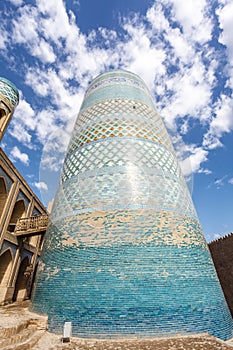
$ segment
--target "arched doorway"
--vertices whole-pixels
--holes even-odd
[[[0,177],[0,218],[4,209],[8,194],[7,191],[5,181],[3,177]]]
[[[13,258],[11,253],[10,249],[8,249],[3,253],[1,254],[0,259],[0,285],[1,287],[5,287],[7,286],[11,271]]]
[[[26,213],[25,203],[23,199],[19,199],[15,204],[14,207],[9,224],[7,230],[10,232],[14,232],[16,224],[18,219],[25,217]]]
[[[20,300],[24,300],[27,296],[27,289],[30,276],[30,275],[27,274],[27,269],[30,265],[29,258],[27,257],[25,257],[21,262],[17,278],[15,285],[15,289],[13,297],[13,301]]]
[[[34,287],[35,281],[37,273],[38,267],[38,261],[35,267],[31,283],[29,294],[29,298],[30,300],[34,289]]]

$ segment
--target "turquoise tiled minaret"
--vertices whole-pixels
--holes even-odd
[[[49,330],[61,334],[64,321],[72,321],[74,336],[106,338],[130,336],[147,337],[206,332],[222,339],[232,338],[232,321],[188,190],[164,124],[155,110],[153,100],[143,81],[137,75],[124,71],[118,70],[101,74],[91,83],[86,93],[67,152],[46,238],[32,309],[37,312],[49,314]]]
[[[14,84],[13,84],[8,80],[2,77],[0,77],[0,142],[2,138],[10,121],[15,109],[19,102],[19,93],[17,89]]]

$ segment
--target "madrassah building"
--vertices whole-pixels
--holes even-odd
[[[0,304],[4,304],[18,300],[24,300],[30,297],[41,251],[43,245],[44,235],[48,220],[47,212],[44,206],[33,192],[25,180],[20,174],[1,148],[0,149]],[[19,95],[17,89],[11,82],[4,78],[0,78],[0,142],[19,101]]]

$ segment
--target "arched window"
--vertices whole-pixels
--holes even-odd
[[[8,194],[7,191],[5,181],[3,177],[0,177],[0,218],[4,209]]]
[[[6,287],[8,283],[12,266],[13,258],[10,249],[8,249],[3,253],[1,254],[0,259],[0,286],[2,287]]]
[[[0,119],[6,116],[6,111],[4,109],[0,109]]]
[[[30,275],[26,273],[27,271],[27,269],[30,265],[29,258],[27,257],[25,257],[21,262],[17,278],[15,286],[14,296],[13,297],[13,301],[18,300],[24,300],[27,296],[27,289],[30,276]]]
[[[8,231],[10,232],[14,232],[16,224],[18,219],[25,217],[26,213],[25,203],[23,199],[20,199],[15,203],[13,211],[11,217],[8,227]]]

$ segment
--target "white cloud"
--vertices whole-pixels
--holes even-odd
[[[127,59],[125,63],[127,65],[127,69],[137,74],[146,82],[150,90],[153,90],[155,77],[161,76],[165,74],[165,67],[164,62],[166,57],[166,53],[162,49],[158,48],[152,46],[150,41],[146,33],[141,30],[134,28],[128,24],[125,28],[132,36],[131,40],[127,44],[123,45],[124,54]]]
[[[212,174],[212,171],[208,169],[200,168],[198,171],[198,173],[202,173],[207,175]]]
[[[213,117],[210,123],[208,132],[205,134],[203,144],[205,146],[209,148],[210,150],[220,146],[222,146],[221,140],[220,140],[223,134],[231,132],[233,129],[233,103],[232,98],[229,97],[225,95],[221,95],[221,96],[218,102],[215,107],[214,111],[215,113],[215,117]]]
[[[10,153],[10,157],[12,161],[16,161],[18,160],[25,164],[25,165],[29,165],[29,158],[27,154],[26,153],[22,153],[17,146],[14,146],[11,151]]]
[[[149,8],[146,14],[146,17],[147,19],[150,23],[153,29],[154,29],[159,32],[162,31],[168,31],[170,27],[170,25],[168,20],[166,17],[162,8],[162,4],[161,4],[157,3],[159,4],[155,4],[150,8]]]
[[[195,2],[191,1],[176,0],[171,2],[174,7],[174,14],[175,18],[182,26],[184,33],[188,36],[193,40],[197,41],[202,44],[211,39],[211,29],[212,25],[207,13],[206,14],[207,8],[207,2],[204,0],[196,0]]]
[[[7,0],[10,1],[13,5],[17,6],[21,6],[23,4],[23,0]]]
[[[227,96],[222,95],[221,100],[222,101],[217,104],[216,111],[216,117],[211,121],[210,125],[210,129],[212,133],[219,137],[221,137],[223,133],[229,133],[232,129],[233,131],[233,103],[232,99]]]
[[[26,145],[30,148],[32,136],[29,133],[25,128],[25,127],[19,124],[18,126],[14,124],[13,129],[12,126],[13,125],[12,123],[10,130],[9,128],[9,133],[14,137],[20,142],[22,142],[22,144]]]
[[[29,49],[31,44],[35,44],[39,39],[38,33],[37,31],[40,24],[39,22],[38,13],[36,8],[28,5],[25,6],[20,8],[20,16],[15,17],[12,22],[13,26],[13,28],[12,37],[15,43],[20,44],[26,44]]]
[[[41,39],[38,44],[32,47],[32,55],[37,57],[44,63],[52,63],[55,61],[56,57],[53,51],[53,48],[43,39]]]
[[[38,0],[37,5],[38,11],[43,14],[42,26],[41,29],[45,37],[46,38],[51,40],[58,44],[59,39],[65,38],[69,35],[70,31],[70,20],[68,15],[63,0],[49,0],[51,1],[43,0]],[[71,14],[71,18],[74,23],[74,18]]]
[[[21,91],[20,93],[20,99],[19,104],[16,109],[11,121],[9,131],[11,135],[28,147],[31,148],[33,147],[32,143],[32,136],[29,131],[35,130],[36,125],[37,121],[35,117],[35,113],[31,106],[28,102],[24,100]]]
[[[5,51],[7,47],[8,40],[8,36],[9,34],[7,30],[5,29],[3,24],[1,22],[0,24],[0,33],[1,37],[0,44],[0,49]]]
[[[20,44],[24,44],[27,48],[32,56],[36,57],[44,63],[51,63],[55,61],[55,55],[52,47],[50,43],[45,41],[46,40],[42,37],[43,21],[39,14],[37,8],[27,5],[20,8],[20,16],[16,19],[13,20],[13,31],[12,36],[15,43]]]
[[[59,170],[61,162],[58,158],[64,154],[69,136],[81,103],[84,92],[90,80],[101,72],[109,68],[125,68],[140,75],[155,95],[157,108],[168,126],[176,132],[177,124],[181,125],[182,134],[188,134],[192,118],[198,119],[205,128],[206,133],[202,146],[188,145],[188,153],[181,157],[181,163],[186,175],[192,172],[209,172],[202,168],[202,164],[207,158],[208,154],[213,148],[221,146],[220,136],[233,129],[231,116],[232,104],[227,96],[214,96],[218,100],[213,104],[213,92],[218,83],[216,75],[219,68],[219,56],[217,50],[209,41],[212,37],[214,21],[206,0],[198,0],[194,3],[180,0],[158,0],[148,10],[145,17],[139,15],[123,19],[121,27],[123,34],[101,27],[85,36],[77,25],[74,13],[66,9],[65,4],[62,0],[37,0],[34,5],[24,5],[16,13],[13,22],[12,42],[8,44],[18,44],[20,48],[33,57],[33,63],[27,66],[24,75],[26,84],[32,88],[35,95],[40,98],[41,104],[38,109],[37,104],[32,106],[23,100],[17,108],[9,132],[21,142],[32,147],[33,138],[44,146],[41,166]],[[231,49],[232,39],[229,27],[230,19],[226,12],[231,2],[224,1],[218,11],[220,23],[223,30],[220,41],[227,45],[229,58],[233,55]],[[11,0],[16,3],[21,0]],[[101,43],[97,40],[101,37]]]
[[[189,150],[191,154],[184,159],[180,161],[180,165],[183,173],[185,176],[189,176],[189,175],[198,171],[199,171],[200,167],[203,162],[207,161],[208,157],[207,159],[208,152],[200,147],[194,148],[194,146],[192,150],[190,147],[190,150]]]
[[[48,189],[48,187],[46,183],[42,181],[43,182],[34,182],[33,184],[36,188],[40,190],[44,190],[47,191]]]
[[[49,93],[49,85],[47,77],[47,74],[42,72],[39,68],[29,68],[25,75],[25,80],[28,85],[33,89],[35,93],[43,97],[47,96]]]
[[[221,236],[222,235],[218,234],[215,233],[213,237],[215,239],[213,240],[218,240]]]
[[[217,13],[219,17],[220,27],[222,31],[219,37],[219,42],[226,46],[227,48],[230,60],[230,64],[233,64],[233,42],[232,33],[233,13],[233,2],[228,0],[222,1],[220,1],[221,7],[215,12]]]
[[[225,181],[227,177],[226,175],[221,178],[217,179],[214,180],[214,185],[215,185],[217,189],[219,189],[225,185]]]
[[[233,178],[231,178],[231,180],[230,178],[228,182],[232,185],[233,185]]]
[[[221,30],[221,33],[219,37],[219,42],[226,46],[226,48],[228,59],[225,69],[227,71],[228,75],[226,83],[226,86],[231,88],[232,89],[233,89],[233,39],[232,34],[233,12],[233,5],[232,1],[228,0],[220,0],[220,3],[219,7],[216,12],[219,18],[219,26]],[[231,101],[232,99],[232,90],[231,91]]]

